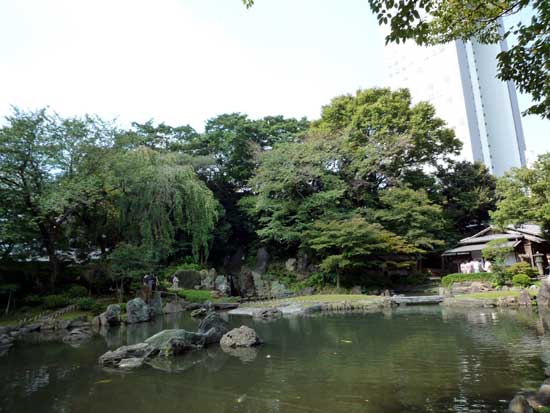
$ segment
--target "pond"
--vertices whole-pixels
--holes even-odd
[[[90,343],[77,347],[57,342],[18,344],[0,359],[0,412],[77,412],[81,413],[140,412],[434,412],[502,412],[518,390],[536,390],[543,380],[543,370],[550,361],[550,340],[537,332],[535,314],[520,312],[505,312],[492,309],[458,310],[436,306],[400,308],[384,313],[329,313],[281,319],[273,322],[255,322],[250,318],[229,316],[231,326],[245,324],[253,327],[266,342],[261,348],[226,354],[218,346],[179,357],[172,362],[160,363],[129,372],[102,371],[97,362],[98,357],[108,349],[141,341],[163,328],[185,328],[195,330],[198,323],[183,314],[152,323],[110,330],[106,336],[96,336]]]

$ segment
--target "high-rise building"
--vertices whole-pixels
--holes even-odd
[[[492,45],[484,45],[474,41],[457,41],[441,45],[426,47],[416,45],[412,40],[402,44],[391,44],[386,46],[385,57],[387,85],[393,89],[408,88],[411,92],[413,102],[428,101],[435,106],[438,116],[444,119],[463,143],[461,158],[471,161],[482,161],[494,175],[501,176],[512,167],[525,166],[525,143],[514,83],[497,80],[497,54],[507,48],[505,41]]]

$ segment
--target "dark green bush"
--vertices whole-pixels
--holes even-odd
[[[533,269],[529,263],[525,262],[518,262],[513,264],[506,269],[506,272],[510,274],[509,277],[512,280],[515,275],[522,274],[526,275],[530,278],[537,278],[538,274],[537,270]]]
[[[71,304],[72,300],[66,295],[56,294],[58,295],[49,295],[44,297],[43,300],[43,305],[45,309],[56,309],[60,308],[65,307]]]
[[[74,285],[69,288],[67,292],[67,295],[72,298],[78,298],[85,297],[89,294],[86,288],[82,286],[78,285]]]
[[[487,282],[494,282],[494,274],[483,272],[479,273],[472,273],[466,274],[458,273],[450,274],[446,276],[442,277],[441,282],[442,286],[447,288],[451,286],[452,284],[462,282],[476,281]]]
[[[121,303],[120,305],[121,311],[121,313],[125,313],[126,311],[126,303]]]
[[[79,310],[84,311],[91,311],[94,306],[96,302],[93,298],[89,297],[84,297],[79,299],[77,303],[78,307]]]
[[[527,287],[531,285],[531,279],[528,275],[524,274],[517,274],[513,276],[512,280],[512,284],[515,286],[523,287]]]
[[[38,306],[42,304],[43,304],[43,299],[41,296],[37,295],[27,295],[29,296],[25,296],[22,300],[23,304],[24,304],[30,307]]]
[[[95,302],[91,307],[89,311],[94,315],[98,315],[104,312],[106,308],[105,307],[104,305],[99,303]]]

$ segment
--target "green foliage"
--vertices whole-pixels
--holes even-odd
[[[127,311],[126,310],[127,303],[123,302],[119,304],[121,309],[121,313],[123,314]]]
[[[550,199],[547,194],[550,187],[550,153],[540,155],[531,168],[519,168],[513,169],[497,181],[497,192],[500,198],[495,212],[490,215],[498,226],[503,227],[510,224],[517,225],[528,223],[535,223],[540,224],[546,236],[550,236]]]
[[[385,42],[400,42],[411,38],[419,44],[430,45],[446,43],[458,39],[474,39],[485,44],[496,43],[513,35],[517,39],[509,49],[498,54],[498,77],[503,80],[512,80],[522,93],[530,93],[536,103],[528,109],[527,113],[540,115],[546,118],[550,118],[550,54],[548,46],[550,39],[550,7],[547,0],[528,0],[489,2],[481,0],[464,0],[460,1],[444,0],[401,1],[389,0],[368,0],[372,10],[376,15],[380,25],[389,25],[390,30]],[[501,26],[501,18],[516,14],[520,19],[506,31]],[[523,17],[522,13],[531,11]]]
[[[41,296],[33,294],[29,294],[31,295],[26,295],[22,300],[23,304],[27,306],[34,307],[38,306],[43,304],[43,299]]]
[[[506,270],[510,275],[510,279],[511,278],[516,275],[520,274],[524,274],[528,276],[530,278],[536,278],[538,275],[538,271],[532,268],[530,264],[526,262],[517,262],[508,267]]]
[[[512,277],[512,284],[515,286],[526,287],[530,286],[532,282],[530,277],[528,275],[524,274],[517,274]]]
[[[311,229],[304,233],[306,245],[321,257],[320,270],[336,273],[336,286],[340,288],[340,273],[345,272],[352,272],[369,268],[401,268],[410,266],[410,262],[398,259],[399,254],[412,254],[419,251],[415,247],[407,243],[404,239],[385,229],[379,224],[368,223],[362,216],[355,215],[349,218],[325,220],[315,222]]]
[[[441,281],[441,285],[446,288],[451,287],[453,283],[469,282],[473,281],[488,282],[494,282],[494,273],[479,272],[481,273],[471,273],[467,274],[459,273],[450,274],[442,277]]]
[[[509,280],[509,275],[506,269],[506,257],[513,251],[512,247],[507,246],[508,240],[506,239],[498,239],[496,240],[490,241],[482,251],[482,254],[485,259],[492,262],[492,271],[495,277],[495,282],[500,285],[504,284],[505,282]]]
[[[48,295],[43,297],[43,305],[45,309],[56,309],[60,308],[65,307],[71,304],[72,302],[71,298],[66,295],[62,295],[58,294],[59,295]]]
[[[91,306],[90,311],[92,314],[92,315],[96,316],[104,312],[106,309],[105,305],[102,304],[98,302],[96,302]]]
[[[172,265],[167,267],[162,270],[160,278],[167,280],[171,285],[171,280],[174,274],[174,273],[182,271],[200,271],[205,268],[201,265],[193,262],[191,258],[187,257],[184,262]]]
[[[67,291],[67,295],[72,298],[77,298],[84,297],[88,295],[88,291],[85,287],[77,285],[75,285],[70,287]]]
[[[96,304],[96,300],[90,297],[82,297],[84,298],[80,298],[77,302],[78,309],[82,311],[91,311],[94,307]]]
[[[448,223],[452,226],[449,236],[451,245],[455,243],[460,239],[472,235],[469,228],[479,228],[489,223],[490,219],[489,212],[496,209],[496,179],[482,163],[471,163],[463,161],[450,163],[445,166],[438,167],[436,174],[437,181],[435,185],[436,193],[434,197],[442,207]]]
[[[212,300],[213,298],[210,291],[198,290],[190,290],[180,289],[176,291],[179,296],[183,298],[187,301],[193,303],[204,303]]]
[[[111,275],[114,280],[122,280],[127,279],[140,280],[144,275],[152,270],[153,266],[153,260],[151,257],[151,253],[146,247],[133,245],[124,243],[120,243],[111,253],[109,256],[109,260]]]

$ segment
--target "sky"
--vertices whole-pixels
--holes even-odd
[[[152,119],[174,125],[189,124],[202,131],[205,120],[222,113],[243,112],[253,118],[280,114],[291,117],[319,118],[321,107],[339,94],[354,93],[357,89],[384,85],[383,37],[366,0],[258,0],[252,9],[246,10],[239,0],[0,0],[0,118],[10,114],[12,105],[25,109],[35,109],[47,106],[64,116],[95,114],[107,119],[115,118],[123,125]],[[523,123],[529,158],[550,150],[550,121],[528,116]],[[529,103],[529,97],[520,96],[520,109],[525,109]]]

